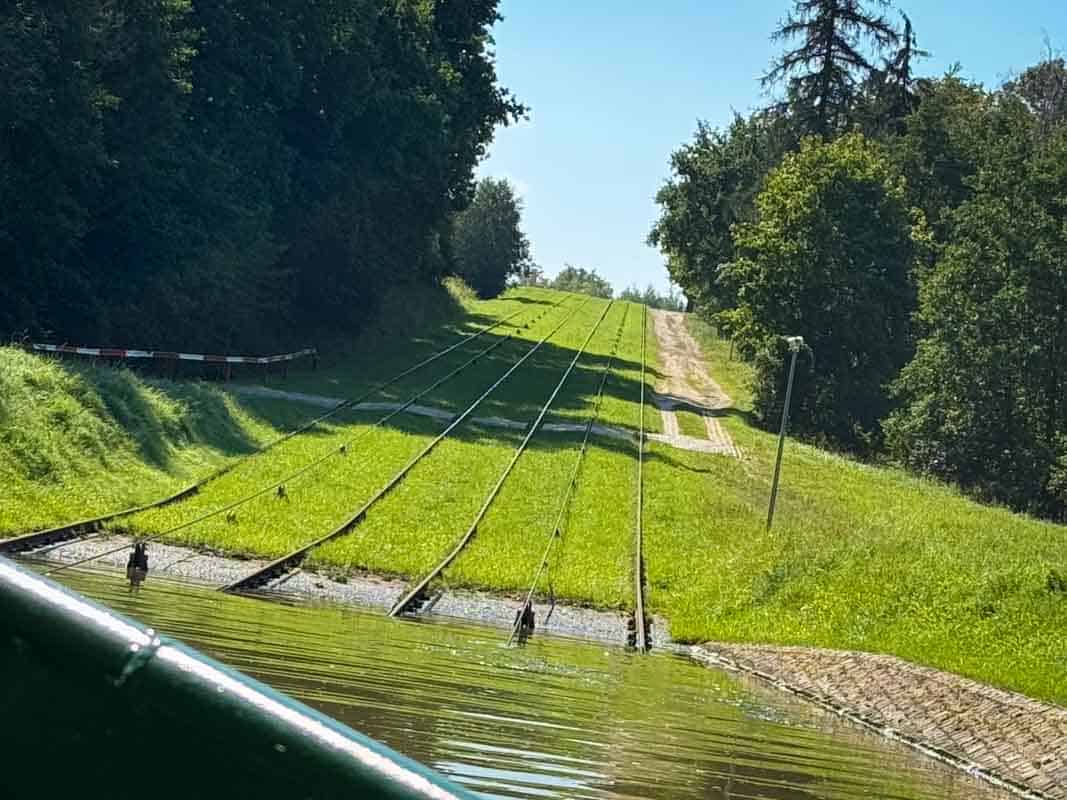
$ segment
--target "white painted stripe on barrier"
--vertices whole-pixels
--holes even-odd
[[[118,348],[92,348],[36,343],[27,343],[27,347],[35,351],[58,353],[67,353],[99,357],[103,356],[124,359],[160,359],[233,364],[238,363],[259,364],[263,365],[290,361],[306,356],[317,357],[317,349],[308,348],[292,353],[259,357],[249,356],[221,356],[163,351],[129,350]]]

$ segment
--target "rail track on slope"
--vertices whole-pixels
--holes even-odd
[[[333,529],[245,576],[222,587],[221,591],[232,593],[246,592],[263,588],[276,579],[286,576],[298,569],[310,552],[322,545],[349,533],[365,519],[368,512],[402,483],[421,461],[428,455],[450,434],[472,415],[482,402],[486,399],[544,345],[548,340],[567,324],[589,301],[585,300],[576,306],[548,333],[538,341],[502,375],[498,378],[463,411],[454,417],[447,427],[431,440],[356,511]]]
[[[643,306],[642,319],[640,412],[637,464],[637,480],[634,543],[634,609],[631,628],[632,639],[630,643],[637,651],[646,652],[650,646],[648,631],[649,626],[645,606],[645,578],[643,552],[643,506],[644,494],[643,471],[645,447],[645,388],[646,374],[647,306]]]
[[[389,611],[389,617],[395,617],[406,614],[413,615],[418,614],[428,600],[427,591],[429,586],[455,559],[462,552],[477,533],[477,529],[512,471],[541,425],[546,415],[615,301],[609,301],[563,373],[552,392],[529,427],[525,435],[483,502],[479,510],[465,532],[442,560],[405,592]]]
[[[467,344],[508,323],[527,310],[519,309],[492,324],[461,338],[449,346],[437,351],[356,397],[343,400],[322,414],[265,444],[256,450],[213,471],[193,484],[172,495],[147,504],[44,530],[0,540],[0,553],[9,554],[32,552],[36,555],[41,555],[76,540],[84,540],[101,532],[105,524],[146,511],[174,504],[198,494],[209,484],[297,436],[308,432],[346,409],[354,409],[369,398],[418,372]],[[243,499],[235,504],[229,504],[164,533],[171,533],[227,511],[278,486],[274,485]],[[58,567],[55,571],[67,569],[103,557],[113,550]],[[525,322],[525,327],[535,323],[560,304],[562,299]],[[512,338],[515,334],[509,333],[478,355],[483,355]],[[162,534],[144,537],[145,541],[157,540]]]
[[[545,548],[519,611],[530,606],[541,579],[548,567],[549,561],[556,544],[564,538],[567,519],[573,498],[577,489],[592,429],[600,414],[604,391],[608,378],[611,374],[630,309],[629,303],[625,309],[608,358],[599,380],[592,410],[585,425],[582,439],[569,480],[565,488],[554,523],[547,534]],[[520,634],[521,618],[518,614],[507,643],[509,647]]]

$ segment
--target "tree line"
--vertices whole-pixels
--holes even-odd
[[[785,335],[802,335],[809,355],[798,374],[792,418],[800,434],[818,443],[901,464],[955,482],[978,497],[1056,519],[1067,519],[1067,67],[1053,51],[1005,84],[991,89],[962,78],[958,67],[939,77],[921,77],[915,73],[923,52],[907,15],[894,15],[887,2],[851,0],[800,0],[772,36],[788,46],[763,80],[777,90],[776,101],[719,129],[705,124],[671,156],[672,176],[656,196],[662,211],[649,239],[665,253],[671,278],[755,367],[755,418],[769,428],[778,422],[784,391]]]
[[[450,261],[453,221],[474,195],[473,168],[485,152],[495,127],[519,117],[525,109],[497,83],[489,31],[497,16],[497,1],[307,0],[12,0],[0,10],[0,260],[0,332],[54,336],[69,341],[167,348],[262,348],[298,344],[315,333],[355,330],[385,292],[406,283],[435,281],[455,266]]]
[[[563,267],[552,280],[545,278],[543,270],[537,265],[531,262],[522,270],[516,283],[521,285],[542,286],[562,291],[584,294],[605,299],[616,298],[616,293],[612,284],[595,269],[588,269],[565,263]],[[645,305],[651,308],[678,311],[684,310],[685,304],[676,288],[671,286],[665,294],[660,292],[650,282],[643,291],[635,285],[631,285],[618,292],[617,299]]]

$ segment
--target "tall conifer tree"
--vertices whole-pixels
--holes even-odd
[[[837,134],[847,121],[857,86],[869,77],[875,69],[869,57],[862,49],[864,41],[872,42],[876,52],[897,44],[901,36],[881,12],[888,8],[887,0],[872,0],[871,4],[858,0],[796,0],[794,8],[771,37],[775,41],[801,40],[799,46],[783,54],[763,79],[764,86],[786,82],[791,105],[801,125],[807,132],[830,138]],[[868,11],[868,6],[876,7],[876,11]]]

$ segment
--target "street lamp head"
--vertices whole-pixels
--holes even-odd
[[[792,336],[788,337],[784,337],[788,345],[791,352],[799,352],[804,345],[804,339],[800,336]]]

